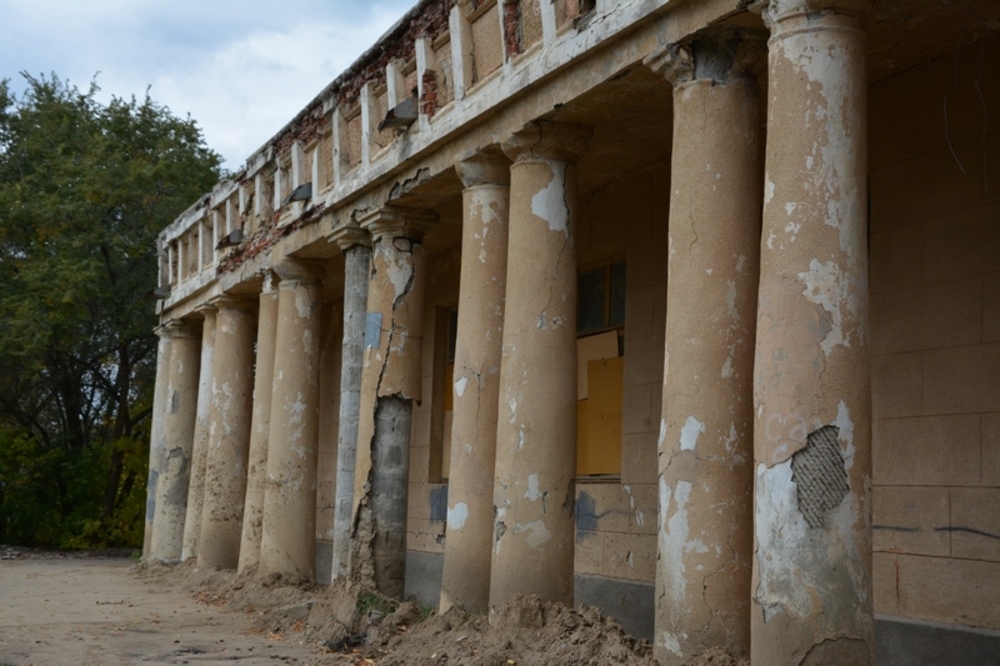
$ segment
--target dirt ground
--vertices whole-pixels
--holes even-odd
[[[470,666],[566,664],[653,666],[650,644],[627,635],[615,621],[586,606],[578,611],[530,597],[516,598],[501,610],[491,628],[486,617],[454,610],[440,616],[415,604],[395,601],[348,585],[319,586],[310,582],[198,569],[192,563],[176,566],[138,564],[114,553],[69,556],[16,551],[0,546],[0,666],[77,666],[131,664],[295,664],[381,666],[466,664]],[[710,652],[690,662],[690,666],[743,666],[723,652]]]

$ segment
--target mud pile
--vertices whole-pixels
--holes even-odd
[[[136,565],[140,575],[156,582],[184,587],[200,602],[251,615],[254,629],[276,640],[285,639],[311,643],[328,658],[339,657],[336,663],[393,666],[459,664],[474,666],[509,666],[539,664],[586,664],[596,666],[655,664],[650,644],[627,634],[616,621],[588,606],[575,611],[560,604],[541,602],[536,596],[516,597],[499,610],[492,627],[486,616],[453,609],[442,615],[409,601],[399,602],[349,584],[319,585],[306,580],[291,580],[277,576],[257,578],[253,570],[238,576],[234,572],[201,570],[191,562],[173,567],[156,563]],[[690,666],[743,666],[722,651],[710,651],[691,661]]]

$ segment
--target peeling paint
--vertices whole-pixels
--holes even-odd
[[[695,450],[698,438],[700,434],[705,433],[705,425],[693,416],[688,416],[684,426],[682,427],[680,437],[680,450]]]

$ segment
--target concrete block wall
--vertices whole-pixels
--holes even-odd
[[[1000,45],[986,39],[872,85],[870,89],[871,286],[872,386],[873,391],[874,573],[876,613],[1000,629],[1000,265]]]
[[[657,508],[657,445],[661,408],[666,300],[666,275],[669,162],[658,161],[580,196],[579,262],[582,269],[626,258],[626,292],[622,459],[620,479],[578,480],[576,512],[576,573],[651,584],[655,576]]]

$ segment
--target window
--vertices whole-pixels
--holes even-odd
[[[625,262],[621,261],[583,272],[578,279],[577,355],[578,359],[577,476],[620,474],[621,469],[621,453],[623,397],[625,286]]]

